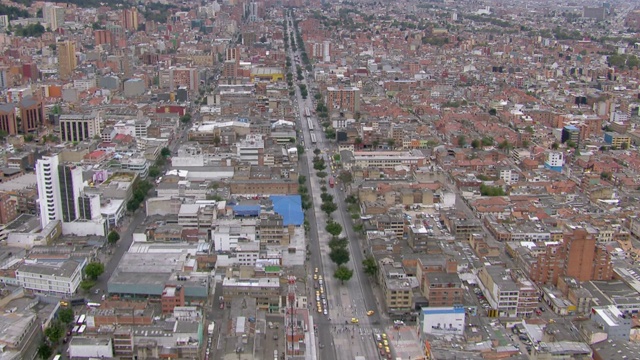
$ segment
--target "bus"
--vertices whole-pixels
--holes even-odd
[[[77,332],[78,335],[82,335],[84,332],[86,328],[86,325],[81,325]]]
[[[308,127],[310,131],[314,130],[314,127],[313,122],[311,118],[309,118],[307,119],[308,125]]]
[[[77,334],[80,327],[81,326],[75,325],[77,326],[74,326],[72,330],[72,334],[75,334],[73,335]]]
[[[73,321],[74,324],[78,323],[79,319],[80,319],[80,315],[76,315],[74,319],[74,323]]]
[[[85,298],[83,297],[79,298],[74,298],[69,301],[69,304],[72,306],[84,305],[86,302]]]
[[[79,325],[80,325],[84,324],[86,317],[83,313],[79,318],[76,323]]]
[[[308,118],[311,116],[310,111],[308,107],[306,107],[305,110],[305,116]]]
[[[53,359],[54,360],[60,360],[61,359],[61,355],[60,354],[56,355]]]
[[[87,302],[87,307],[94,308],[100,307],[101,305],[100,303],[90,302],[88,304]]]
[[[311,133],[310,135],[312,144],[316,144],[316,142],[317,142],[315,133]]]

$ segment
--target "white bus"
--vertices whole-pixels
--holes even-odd
[[[84,324],[86,317],[83,313],[82,315],[80,315],[76,323],[76,324],[80,325]]]
[[[84,332],[86,328],[86,325],[82,325],[78,330],[77,334],[80,335],[82,335]]]
[[[87,305],[87,307],[100,307],[101,305],[100,303],[90,302],[88,302]]]
[[[208,334],[211,335],[214,333],[215,326],[214,322],[211,322],[208,327]]]
[[[78,325],[74,326],[72,330],[72,334],[75,334],[73,335],[77,334],[78,330],[79,330],[80,326],[76,326]]]
[[[61,355],[57,354],[59,355],[57,355],[52,359],[55,360],[60,360],[61,359]]]

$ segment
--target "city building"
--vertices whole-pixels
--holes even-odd
[[[597,231],[591,228],[587,228],[569,225],[563,235],[563,239],[565,250],[565,255],[564,266],[562,275],[572,277],[579,281],[598,280],[608,280],[612,278],[613,274],[613,269],[610,256],[606,250],[600,245],[596,246],[596,239]]]
[[[102,338],[78,336],[73,336],[69,342],[68,351],[70,358],[113,358],[113,346],[111,338]]]
[[[632,315],[623,314],[615,305],[609,305],[607,306],[596,306],[592,307],[590,318],[601,327],[607,334],[607,339],[615,341],[629,341],[630,337],[632,322]]]
[[[131,8],[122,10],[120,20],[122,28],[126,30],[133,31],[138,31],[139,22],[137,9],[134,7]]]
[[[56,46],[58,54],[58,73],[61,79],[69,79],[77,66],[76,49],[75,43],[67,40],[67,41],[56,42]]]
[[[354,114],[360,111],[360,89],[356,87],[328,87],[327,90],[326,101],[326,105],[330,112],[349,112]]]
[[[511,271],[503,267],[488,265],[479,269],[478,274],[479,284],[491,308],[489,312],[491,316],[510,317],[527,317],[531,316],[537,307],[539,294],[533,283],[516,271]]]
[[[34,293],[54,296],[67,297],[75,294],[82,280],[82,271],[87,262],[84,258],[82,261],[72,260],[66,260],[55,263],[49,263],[27,262],[19,266],[15,274],[17,282],[24,288]]]
[[[55,31],[64,24],[65,20],[65,8],[56,5],[51,3],[45,3],[42,9],[42,14],[45,22],[52,31]]]
[[[628,148],[631,144],[631,139],[628,135],[623,135],[612,132],[605,132],[604,137],[604,142],[612,146],[619,149],[624,148]]]
[[[554,171],[561,172],[564,165],[564,156],[562,152],[553,151],[548,153],[547,158],[547,159],[544,164],[545,168],[549,169]]]
[[[282,290],[279,278],[255,278],[247,279],[231,278],[225,277],[222,283],[222,288],[224,300],[227,306],[230,306],[232,301],[246,297],[254,298],[258,309],[264,310],[272,313],[280,311],[282,305],[281,294]]]
[[[379,261],[380,264],[378,274],[379,281],[383,292],[385,303],[389,313],[392,318],[408,318],[411,316],[413,304],[413,292],[411,282],[403,268],[399,263],[386,263],[385,258]]]
[[[84,186],[82,175],[82,168],[71,165],[60,164],[58,155],[43,156],[36,164],[36,170],[40,209],[40,216],[41,224],[43,228],[50,222],[56,220],[60,220],[64,222],[71,222],[77,219],[79,215],[79,198]]]
[[[95,136],[100,134],[100,118],[95,114],[65,114],[60,116],[59,120],[60,136],[62,141],[75,142],[79,142],[93,139]]]
[[[15,110],[15,104],[4,104],[0,105],[0,130],[4,131],[10,135],[15,135],[18,131],[18,127],[16,119]]]
[[[577,127],[573,125],[568,125],[564,127],[563,126],[561,138],[562,143],[567,143],[565,142],[570,141],[574,143],[574,144],[578,144],[580,140],[580,129]]]
[[[21,122],[20,131],[24,134],[32,133],[37,131],[44,125],[46,120],[45,117],[44,102],[32,96],[23,96],[17,105],[20,110]]]

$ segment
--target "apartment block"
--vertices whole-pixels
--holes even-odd
[[[68,260],[52,264],[36,263],[25,263],[20,266],[16,272],[16,279],[20,285],[26,289],[35,293],[56,296],[60,296],[64,297],[73,295],[77,290],[82,279],[82,270],[86,263],[86,259],[81,262],[73,260]]]
[[[531,316],[538,303],[538,292],[533,283],[524,277],[503,267],[490,265],[480,268],[477,276],[480,281],[480,285],[493,311],[497,309],[497,314],[502,317],[527,317]]]
[[[81,141],[93,139],[93,137],[100,134],[100,122],[99,117],[94,114],[65,114],[60,116],[59,121],[60,135],[62,141],[75,142],[81,142]]]
[[[407,316],[411,313],[413,305],[413,293],[410,281],[400,263],[394,263],[392,264],[382,264],[379,268],[378,275],[384,296],[385,303],[390,315],[396,317],[400,317]]]
[[[356,87],[327,87],[326,105],[329,111],[340,112],[348,112],[355,113],[360,111],[360,89]]]

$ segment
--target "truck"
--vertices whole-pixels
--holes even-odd
[[[213,335],[215,327],[215,326],[214,322],[211,322],[208,326],[208,333],[209,335]]]
[[[335,184],[334,178],[333,177],[329,177],[329,184],[330,188],[333,188]]]

